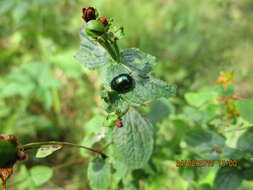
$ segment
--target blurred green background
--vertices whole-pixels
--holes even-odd
[[[82,0],[0,0],[0,133],[17,135],[22,143],[37,141],[58,140],[88,145],[87,135],[91,134],[100,124],[99,116],[92,120],[91,118],[101,112],[102,101],[99,96],[100,90],[99,73],[86,70],[73,58],[79,48],[79,31],[83,22],[81,8],[89,6],[95,6],[103,16],[114,19],[117,24],[124,26],[126,37],[120,41],[121,48],[136,47],[158,58],[155,68],[155,72],[161,79],[178,86],[178,96],[173,101],[175,113],[179,113],[186,104],[184,94],[189,91],[194,91],[206,86],[213,86],[221,71],[234,71],[236,84],[240,96],[249,98],[253,98],[253,79],[252,75],[253,69],[253,0],[121,0],[98,0],[94,1]],[[54,190],[63,189],[71,190],[82,189],[89,189],[86,176],[87,163],[91,153],[67,148],[45,159],[35,159],[34,152],[31,152],[29,161],[18,164],[15,168],[15,174],[9,182],[10,189],[50,189]],[[162,167],[166,167],[167,174],[161,175],[156,179],[143,182],[142,189],[148,190],[159,189],[164,190],[175,189],[182,190],[187,189],[189,183],[177,174],[174,161],[169,157],[161,159]],[[53,176],[46,184],[36,184],[28,180],[29,168],[42,165],[53,168]],[[163,133],[167,134],[174,133],[172,128],[166,129],[168,123],[164,122],[160,125],[164,128]],[[165,135],[160,142],[169,142]],[[250,187],[246,183],[245,188]]]

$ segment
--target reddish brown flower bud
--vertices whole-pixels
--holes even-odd
[[[118,119],[118,120],[115,121],[115,126],[119,128],[123,126],[123,125],[122,121]]]
[[[100,17],[97,19],[105,25],[103,26],[107,26],[108,24],[108,20],[104,17]]]
[[[89,7],[87,8],[83,8],[82,11],[83,13],[82,18],[87,22],[91,20],[95,20],[96,18],[96,11],[93,7]]]

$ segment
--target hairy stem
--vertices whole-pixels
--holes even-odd
[[[104,41],[106,42],[108,47],[110,47],[110,50],[113,52],[114,60],[119,63],[120,61],[120,53],[119,48],[117,44],[117,40],[113,40],[106,34],[104,34],[103,37]]]
[[[120,53],[119,49],[116,38],[113,42],[114,49],[115,49],[118,62],[122,61],[120,59]]]
[[[108,52],[115,61],[118,62],[116,53],[115,52],[113,48],[109,42],[108,38],[106,37],[108,36],[102,35],[104,36],[100,36],[102,37],[97,39],[97,40]]]

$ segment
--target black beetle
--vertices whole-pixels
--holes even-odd
[[[135,84],[135,83],[134,79],[128,74],[124,73],[122,74],[121,74],[113,78],[113,80],[111,82],[111,89],[114,90],[119,93],[125,93],[130,91],[134,88]]]

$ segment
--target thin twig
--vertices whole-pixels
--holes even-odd
[[[110,40],[114,47],[116,54],[118,63],[119,62],[121,62],[120,52],[117,42],[116,38],[114,41],[112,41]]]
[[[71,143],[67,142],[50,141],[46,142],[36,142],[23,145],[19,145],[21,146],[19,148],[24,150],[24,151],[32,149],[37,149],[44,145],[54,145],[69,146],[78,148],[82,148],[99,154],[104,158],[107,158],[108,156],[99,150],[98,150],[88,147],[81,145]]]

